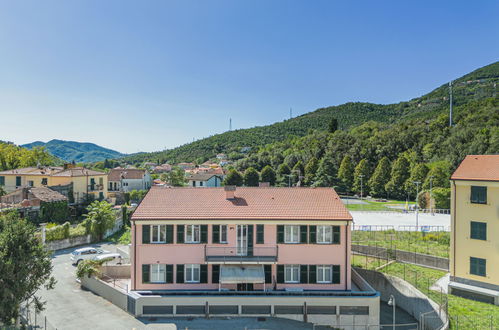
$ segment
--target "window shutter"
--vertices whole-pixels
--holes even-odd
[[[208,239],[208,225],[201,225],[200,228],[201,233],[200,234],[200,243],[207,243]]]
[[[166,225],[166,243],[169,244],[173,243],[173,225]]]
[[[220,265],[212,265],[212,283],[219,283],[220,267]]]
[[[150,265],[148,264],[143,264],[142,267],[142,283],[150,283]]]
[[[308,236],[307,227],[306,225],[302,225],[301,227],[300,225],[300,243],[301,243],[305,244],[309,242],[308,241],[307,236]]]
[[[183,225],[177,225],[177,243],[184,243],[184,230],[185,226]]]
[[[248,255],[251,256],[253,255],[254,237],[254,226],[252,225],[248,225],[247,227],[248,233],[247,231],[248,237],[247,235],[248,244],[247,242],[248,250]]]
[[[316,283],[317,279],[317,266],[315,265],[309,265],[309,275],[308,277],[309,283]]]
[[[265,283],[270,284],[272,283],[272,265],[264,265],[265,281]]]
[[[284,243],[284,225],[277,225],[277,243]]]
[[[285,280],[284,275],[284,265],[277,265],[277,283],[284,283]]]
[[[316,244],[317,242],[317,236],[316,234],[317,230],[317,226],[309,226],[309,244]]]
[[[207,283],[208,281],[208,274],[207,265],[203,264],[204,265],[200,265],[200,283]]]
[[[258,224],[256,228],[257,230],[256,244],[264,244],[264,225],[262,224]]]
[[[177,283],[184,283],[184,265],[177,265],[176,282]]]
[[[215,244],[220,243],[220,225],[212,225],[212,244]]]
[[[150,225],[142,225],[142,243],[145,244],[149,244],[150,242]]]
[[[335,244],[340,244],[340,240],[341,234],[340,229],[342,228],[339,226],[333,226],[332,228],[333,238],[332,243]]]
[[[307,265],[300,265],[300,283],[308,283],[308,269]]]
[[[173,265],[166,265],[166,283],[173,283]]]
[[[333,269],[332,279],[332,283],[335,284],[339,284],[340,282],[340,265],[333,265],[332,269]]]

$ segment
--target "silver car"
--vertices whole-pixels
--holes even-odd
[[[95,256],[106,253],[110,253],[109,252],[98,248],[88,247],[84,247],[86,248],[81,248],[76,250],[71,253],[71,257],[70,258],[72,262],[73,265],[78,265],[82,260],[93,259]]]

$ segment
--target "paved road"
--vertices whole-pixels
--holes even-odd
[[[266,318],[262,321],[255,318],[240,318],[226,319],[216,318],[207,320],[203,318],[178,318],[174,319],[160,318],[143,318],[137,319],[101,297],[82,289],[75,279],[75,267],[70,264],[70,254],[75,248],[57,251],[52,260],[54,266],[53,273],[58,282],[54,290],[47,291],[43,290],[40,294],[47,302],[46,309],[42,314],[37,317],[37,324],[44,327],[43,316],[47,316],[47,329],[52,330],[56,328],[60,330],[69,329],[115,330],[126,329],[176,329],[178,324],[178,329],[217,329],[280,329],[293,330],[312,329],[312,325],[296,321],[276,318]],[[91,245],[113,252],[117,251],[115,245],[103,244],[105,245]]]

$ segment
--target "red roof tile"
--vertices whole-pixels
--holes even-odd
[[[468,155],[461,163],[451,177],[451,180],[467,180],[490,181],[499,181],[499,155]]]
[[[352,220],[352,217],[343,204],[335,191],[331,188],[284,188],[238,187],[235,192],[235,199],[227,200],[224,188],[171,188],[153,187],[138,207],[132,216],[132,220],[161,220],[165,219],[178,220],[201,220],[205,219],[222,220],[243,220],[247,219],[260,220]]]

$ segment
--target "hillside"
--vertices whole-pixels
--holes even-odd
[[[94,162],[101,161],[105,159],[119,158],[125,155],[113,150],[102,147],[92,143],[86,143],[53,139],[46,143],[38,141],[20,146],[29,149],[36,147],[43,147],[51,154],[67,162]]]
[[[304,115],[270,125],[230,131],[203,139],[168,150],[159,152],[134,154],[126,157],[122,160],[130,163],[139,164],[144,161],[175,162],[192,161],[203,162],[221,152],[228,154],[232,152],[235,157],[239,158],[238,152],[243,147],[259,148],[267,144],[288,140],[292,137],[300,137],[305,136],[313,130],[322,131],[327,131],[329,122],[333,117],[337,119],[341,130],[347,130],[370,121],[386,124],[392,124],[416,119],[425,120],[434,118],[441,114],[447,113],[449,104],[448,96],[449,91],[448,84],[444,84],[426,95],[408,101],[395,104],[382,105],[369,103],[350,103],[318,109]],[[489,65],[476,70],[454,81],[453,86],[454,106],[458,106],[496,96],[494,84],[499,81],[499,61]]]

